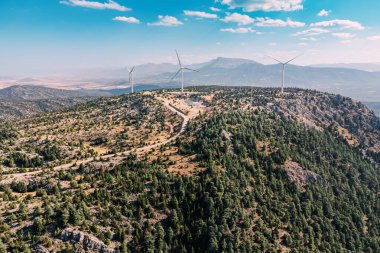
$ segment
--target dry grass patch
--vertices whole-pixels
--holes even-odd
[[[338,133],[347,141],[349,145],[354,146],[358,146],[359,144],[359,140],[346,129],[340,126],[338,126],[337,129]]]
[[[258,151],[259,151],[266,155],[264,156],[268,156],[270,155],[278,150],[278,148],[274,147],[271,143],[270,141],[258,141],[256,145]]]

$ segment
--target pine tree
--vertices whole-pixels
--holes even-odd
[[[0,240],[0,253],[7,253],[7,249],[5,244],[3,243],[1,239]]]

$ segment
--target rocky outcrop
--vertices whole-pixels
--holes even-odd
[[[114,253],[115,251],[116,250],[110,248],[104,243],[101,240],[94,236],[84,232],[77,230],[74,228],[67,228],[62,231],[61,235],[61,239],[65,241],[69,241],[73,242],[77,250],[77,252],[88,252],[89,250],[93,251],[97,251],[103,253]]]
[[[283,168],[286,172],[289,179],[290,180],[294,182],[299,187],[303,189],[308,185],[312,183],[318,183],[325,184],[325,182],[323,178],[318,174],[309,170],[307,170],[303,168],[297,163],[293,161],[289,160],[288,159],[283,166]]]
[[[380,119],[374,113],[374,112],[359,102],[339,95],[320,93],[308,94],[303,92],[289,94],[285,99],[278,99],[272,104],[265,108],[272,111],[286,119],[293,120],[312,128],[322,131],[324,129],[343,129],[350,136],[349,141],[355,140],[353,146],[358,146],[362,147],[366,150],[376,153],[380,153]],[[342,132],[335,131],[339,134]]]

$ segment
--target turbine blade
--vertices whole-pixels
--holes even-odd
[[[195,72],[200,72],[197,70],[191,69],[186,67],[182,68],[188,70]]]
[[[281,64],[285,64],[284,63],[268,55],[266,56],[276,61]]]
[[[136,66],[133,66],[130,72],[132,73],[134,71],[135,67]]]
[[[180,60],[179,54],[178,54],[177,50],[175,50],[178,61],[179,65],[182,66],[182,64]]]
[[[288,61],[283,64],[287,64],[293,61],[302,55],[301,53],[300,55],[299,55]]]
[[[177,77],[179,73],[180,73],[182,69],[179,69],[176,73],[170,80],[171,81],[176,77]]]

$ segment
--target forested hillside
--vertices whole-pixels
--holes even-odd
[[[379,138],[379,120],[366,107],[352,100],[334,95],[302,90],[289,90],[282,96],[272,89],[229,88],[208,87],[194,89],[186,95],[160,91],[91,101],[91,108],[104,108],[103,112],[136,113],[148,103],[155,108],[149,116],[136,119],[141,125],[151,124],[155,112],[162,119],[171,119],[173,131],[179,131],[173,111],[182,116],[187,129],[171,142],[158,142],[149,148],[114,154],[115,156],[100,157],[59,169],[46,169],[25,180],[20,180],[20,174],[4,174],[0,194],[2,201],[0,209],[0,252],[213,252],[380,252],[380,217]],[[75,110],[72,124],[80,118],[78,114],[83,111],[89,118],[91,110]],[[13,138],[8,132],[0,137],[8,141]],[[165,108],[158,106],[154,98],[164,102]],[[128,110],[130,101],[135,101],[133,110]],[[118,108],[118,101],[126,101]],[[59,117],[71,115],[69,111]],[[108,104],[112,110],[106,110]]]
[[[12,120],[24,117],[29,117],[48,112],[55,111],[74,106],[76,104],[83,103],[101,96],[108,96],[110,93],[88,90],[66,90],[50,88],[42,86],[28,85],[15,85],[6,88],[0,89],[0,122]]]
[[[0,100],[0,122],[18,119],[18,118],[34,116],[43,113],[60,110],[66,108],[71,107],[76,104],[83,103],[95,98],[91,97],[78,97],[76,98],[58,98],[54,99],[32,100]]]
[[[109,95],[105,92],[96,91],[90,90],[66,90],[34,85],[14,85],[6,88],[0,89],[0,100],[39,100],[71,98],[84,97],[93,97]]]

